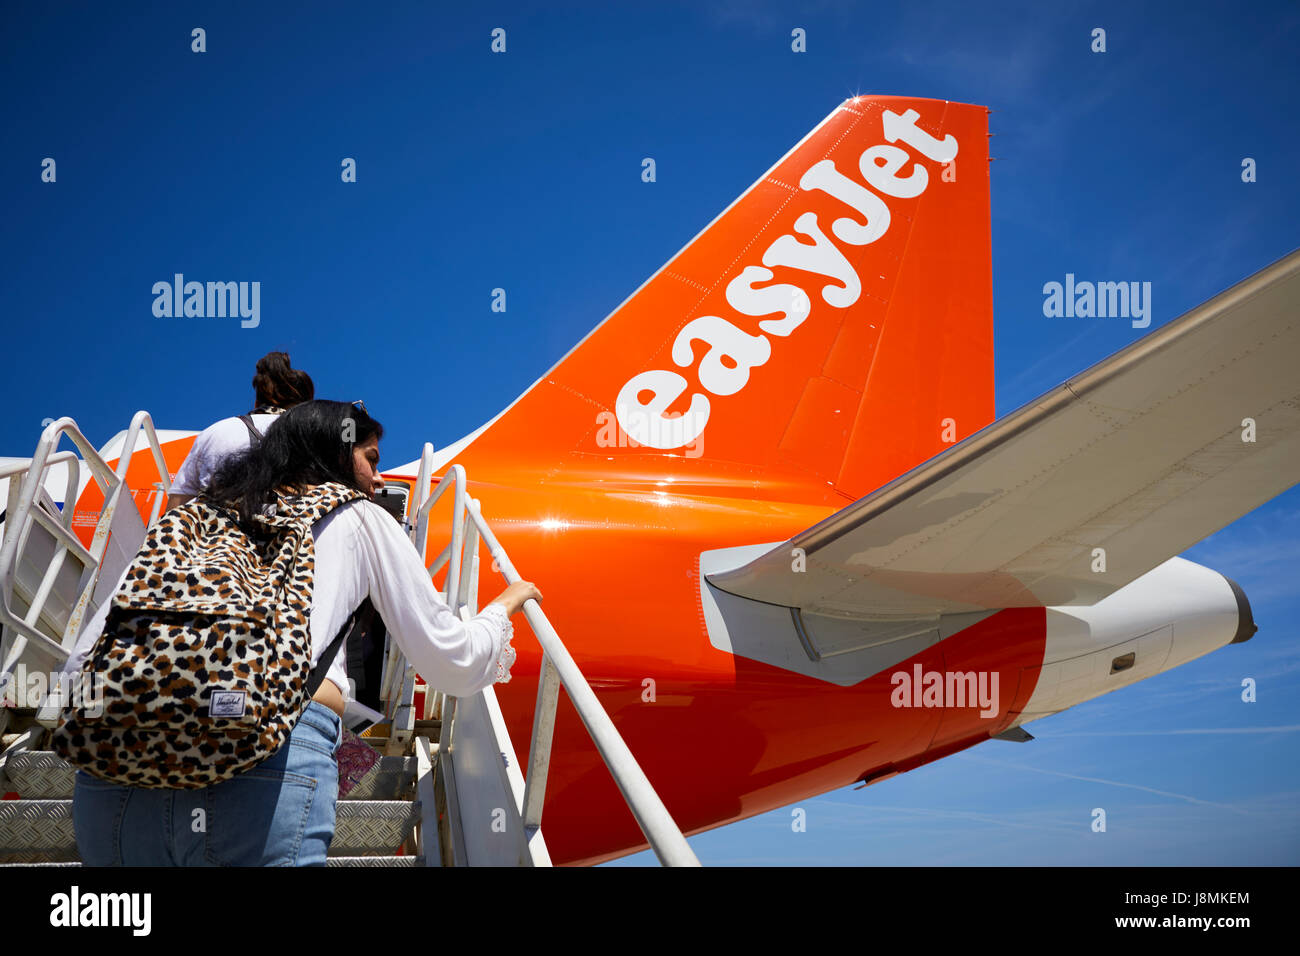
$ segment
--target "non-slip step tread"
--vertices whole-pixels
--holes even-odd
[[[328,857],[326,867],[382,867],[415,868],[421,865],[419,859],[413,856],[351,856],[347,857]],[[0,862],[0,868],[39,867],[56,867],[67,868],[84,866],[80,861],[51,862],[47,861],[33,861],[29,862]]]
[[[69,862],[77,860],[72,814],[72,802],[69,798],[43,800],[12,800],[0,801],[0,863]]]
[[[359,800],[355,801],[340,801],[337,807],[335,833],[329,855],[340,856],[373,856],[377,854],[390,855],[413,835],[420,816],[419,802],[399,801]]]
[[[9,755],[5,763],[8,789],[18,793],[25,799],[69,799],[74,795],[75,769],[52,751],[24,751]],[[404,800],[412,797],[415,784],[416,762],[415,757],[385,756],[341,800]]]
[[[79,860],[54,862],[41,860],[32,860],[34,861],[20,862],[10,861],[4,862],[0,862],[0,868],[35,867],[82,867],[83,865]]]
[[[348,801],[367,800],[403,800],[411,798],[414,792],[416,771],[416,757],[384,756],[377,763],[353,788],[342,800]]]
[[[72,862],[77,859],[71,800],[0,800],[0,863]],[[420,815],[420,804],[402,801],[354,801],[339,803],[334,837],[329,854],[331,858],[393,856],[396,850],[412,837]]]
[[[52,751],[21,751],[7,756],[4,765],[4,771],[7,779],[6,788],[32,799],[51,799],[70,798],[73,793],[75,769]]]
[[[326,863],[326,867],[396,867],[413,868],[422,865],[416,856],[329,856]]]

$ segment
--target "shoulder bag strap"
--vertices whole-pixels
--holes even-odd
[[[346,621],[321,657],[319,662],[309,678],[306,690],[308,700],[312,698],[321,685],[340,647],[352,632],[362,630],[371,625],[376,612],[368,596]]]
[[[251,442],[254,446],[259,445],[263,437],[262,433],[258,430],[254,423],[250,414],[244,414],[238,417],[245,425],[249,433]]]

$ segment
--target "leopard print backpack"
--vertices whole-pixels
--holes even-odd
[[[51,747],[71,764],[100,779],[126,786],[192,790],[228,780],[272,755],[285,742],[311,698],[350,623],[343,628],[312,674],[309,620],[312,603],[314,556],[312,525],[329,512],[365,495],[340,483],[324,483],[299,496],[284,496],[258,516],[251,537],[236,524],[235,513],[201,496],[165,514],[152,527],[112,601],[104,629],[80,670],[81,687],[96,687],[93,707],[75,703],[63,709]]]

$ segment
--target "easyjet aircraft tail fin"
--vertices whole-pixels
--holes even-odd
[[[679,481],[778,480],[856,499],[991,422],[994,410],[987,116],[985,108],[934,100],[863,96],[844,102],[642,286],[474,441],[474,457],[494,450],[558,473],[593,469],[675,475]]]

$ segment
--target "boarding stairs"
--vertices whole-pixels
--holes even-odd
[[[0,463],[0,479],[9,479],[0,550],[0,797],[0,865],[74,866],[79,864],[72,823],[73,769],[48,749],[49,730],[57,721],[59,696],[42,694],[36,676],[60,672],[82,626],[109,593],[163,507],[171,482],[151,417],[142,410],[131,420],[116,468],[111,468],[69,417],[47,426],[31,459]],[[336,829],[327,866],[550,866],[541,823],[557,701],[564,688],[657,856],[664,865],[699,865],[695,856],[538,604],[530,599],[522,610],[544,653],[527,764],[519,764],[492,687],[466,699],[450,697],[423,686],[393,641],[386,644],[381,684],[382,718],[361,735],[381,755],[377,763],[337,805]],[[450,492],[452,504],[448,543],[428,568],[431,579],[443,574],[443,598],[465,620],[477,612],[481,549],[509,583],[521,578],[468,492],[464,467],[453,463],[434,486],[432,445],[424,445],[418,479],[398,516],[419,554],[427,555],[433,509]],[[83,467],[105,497],[89,547],[84,547],[72,529]],[[127,487],[127,469],[142,437],[152,456],[158,480],[151,488]],[[66,484],[62,510],[45,489],[59,478]],[[149,522],[142,520],[137,500],[149,503]],[[56,451],[65,436],[77,451]]]

